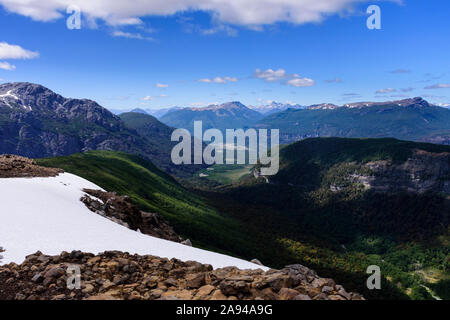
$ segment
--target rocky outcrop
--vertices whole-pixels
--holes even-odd
[[[182,242],[183,240],[173,229],[166,220],[156,213],[152,213],[141,211],[137,206],[133,204],[128,196],[121,196],[114,192],[105,192],[100,190],[84,189],[85,194],[80,200],[92,211],[126,227],[136,231],[138,230],[143,233],[152,236],[176,242]]]
[[[404,191],[408,192],[421,193],[429,191],[445,193],[450,195],[450,153],[446,152],[440,153],[433,153],[421,150],[414,150],[413,155],[405,162],[401,164],[393,164],[389,161],[377,161],[369,162],[363,165],[365,170],[371,174],[354,173],[348,176],[349,181],[360,183],[368,189],[379,192],[400,192]]]
[[[12,155],[0,155],[0,178],[25,177],[53,177],[59,174],[65,172],[61,169],[41,167],[36,164],[34,160],[18,156]]]
[[[22,265],[11,264],[0,267],[0,300],[38,300],[42,299],[61,300],[83,299],[92,300],[112,300],[116,299],[135,300],[293,300],[364,300],[361,295],[347,291],[331,279],[321,278],[313,271],[301,265],[290,265],[281,270],[241,270],[234,267],[230,267],[213,270],[212,266],[190,261],[185,262],[175,259],[168,259],[151,256],[141,256],[118,252],[106,252],[96,256],[92,254],[75,251],[71,253],[64,252],[57,256],[47,256],[38,252],[27,257]],[[71,290],[67,286],[68,275],[67,268],[79,265],[81,280],[80,288]]]

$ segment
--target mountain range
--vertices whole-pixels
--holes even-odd
[[[273,101],[266,105],[249,106],[247,107],[262,114],[265,116],[275,113],[287,110],[288,109],[302,109],[306,107],[298,104],[294,104],[296,105],[285,103],[286,104],[282,103],[275,102]]]
[[[194,120],[202,120],[204,128],[217,128],[221,130],[237,128],[280,129],[280,142],[284,144],[289,143],[310,137],[345,137],[356,138],[360,137],[373,138],[389,137],[406,140],[419,141],[443,144],[450,144],[450,109],[430,104],[424,99],[418,97],[403,100],[380,102],[359,102],[340,105],[325,103],[307,106],[273,103],[264,106],[248,107],[238,102],[233,102],[201,108],[184,108],[171,111],[159,119],[164,123],[170,126],[192,130]]]
[[[0,153],[10,153],[35,158],[66,155],[91,150],[115,150],[143,156],[170,173],[181,174],[186,171],[192,173],[197,169],[190,166],[176,166],[171,164],[170,153],[172,143],[170,139],[171,129],[159,122],[155,129],[156,140],[151,132],[151,127],[147,126],[146,135],[140,135],[128,121],[129,126],[120,118],[98,104],[94,101],[85,99],[73,99],[65,98],[40,85],[28,83],[9,83],[0,85]],[[151,121],[157,120],[149,116]]]
[[[450,109],[431,105],[423,99],[418,98],[384,102],[373,102],[353,103],[340,106],[329,104],[314,105],[301,110],[290,109],[267,116],[255,124],[256,128],[280,129],[280,141],[285,144],[310,137],[361,137],[370,138],[391,137],[404,140],[421,141],[445,144],[450,144]]]
[[[159,120],[139,109],[116,116],[92,100],[65,98],[40,85],[28,83],[9,83],[0,85],[0,152],[16,154],[35,158],[53,156],[68,155],[89,150],[115,150],[140,155],[152,161],[167,172],[180,175],[193,173],[198,169],[190,166],[175,166],[171,164],[170,153],[174,144],[170,138],[173,128],[186,128],[192,131],[194,120],[203,120],[203,129],[216,128],[223,130],[230,128],[257,128],[280,129],[280,143],[289,143],[310,137],[362,137],[371,138],[390,137],[406,140],[430,142],[442,144],[450,144],[450,109],[431,105],[421,98],[407,99],[397,101],[352,103],[341,106],[326,103],[306,107],[286,105],[275,103],[260,111],[265,112],[267,116],[249,108],[239,102],[233,102],[201,108],[192,108],[172,109]]]
[[[113,114],[118,115],[125,113],[131,112],[145,114],[151,115],[158,119],[159,119],[166,114],[172,111],[178,110],[183,108],[179,107],[175,106],[175,107],[162,108],[156,109],[146,109],[138,108],[130,109],[132,108],[118,110],[120,109],[114,109],[108,108]]]

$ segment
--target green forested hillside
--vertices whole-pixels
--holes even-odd
[[[426,192],[422,194],[403,192],[373,192],[364,188],[359,184],[344,182],[344,177],[364,168],[363,164],[372,161],[386,160],[393,164],[402,164],[418,149],[435,153],[450,152],[450,147],[444,146],[387,139],[362,139],[316,138],[298,142],[282,148],[279,174],[270,178],[269,184],[248,177],[235,184],[218,188],[209,195],[220,210],[240,220],[278,236],[278,240],[295,256],[298,262],[307,264],[325,274],[338,278],[349,278],[354,285],[359,281],[352,277],[362,273],[369,264],[380,265],[389,284],[398,286],[400,290],[417,298],[429,297],[420,285],[426,283],[419,272],[426,267],[446,275],[450,272],[450,252],[448,231],[450,208],[448,196],[435,192]],[[387,292],[370,292],[360,287],[370,298]],[[435,287],[445,292],[445,276]],[[394,186],[398,183],[394,178],[385,182]],[[339,191],[331,189],[330,185],[340,186]],[[352,276],[340,274],[351,271]],[[442,170],[440,178],[447,179],[444,174]]]

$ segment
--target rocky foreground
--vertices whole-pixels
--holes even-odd
[[[59,174],[64,172],[64,170],[55,168],[48,168],[42,167],[37,165],[34,160],[27,158],[19,156],[13,155],[0,155],[0,178],[27,177],[53,177]]]
[[[240,270],[234,267],[230,267],[213,270],[212,266],[190,261],[185,262],[175,259],[170,260],[151,256],[141,256],[118,252],[107,252],[97,255],[75,251],[71,253],[64,252],[58,256],[46,256],[39,252],[28,256],[22,265],[12,264],[0,266],[0,300],[73,300],[77,299],[98,300],[157,300],[304,300],[365,300],[360,294],[346,292],[342,286],[338,285],[331,279],[321,278],[313,271],[301,265],[290,265],[281,270]],[[67,284],[71,274],[67,273],[68,268],[78,264],[81,272],[81,288],[69,290]]]

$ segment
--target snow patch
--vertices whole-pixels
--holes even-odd
[[[242,269],[268,269],[247,261],[208,251],[186,246],[182,244],[153,237],[131,230],[102,217],[90,211],[79,199],[84,195],[82,188],[103,190],[89,181],[68,173],[64,173],[56,177],[42,178],[16,178],[0,179],[0,193],[2,197],[0,204],[0,244],[8,249],[3,254],[4,258],[0,263],[5,264],[12,262],[22,263],[26,256],[39,250],[45,254],[56,255],[64,251],[79,250],[96,254],[108,250],[115,250],[144,255],[148,254],[161,257],[176,258],[184,261],[191,260],[206,264],[210,264],[215,268],[230,266],[235,266]]]
[[[19,100],[19,98],[15,95],[11,93],[12,91],[13,90],[8,90],[6,94],[1,94],[0,97],[1,98],[11,97],[17,100]]]

